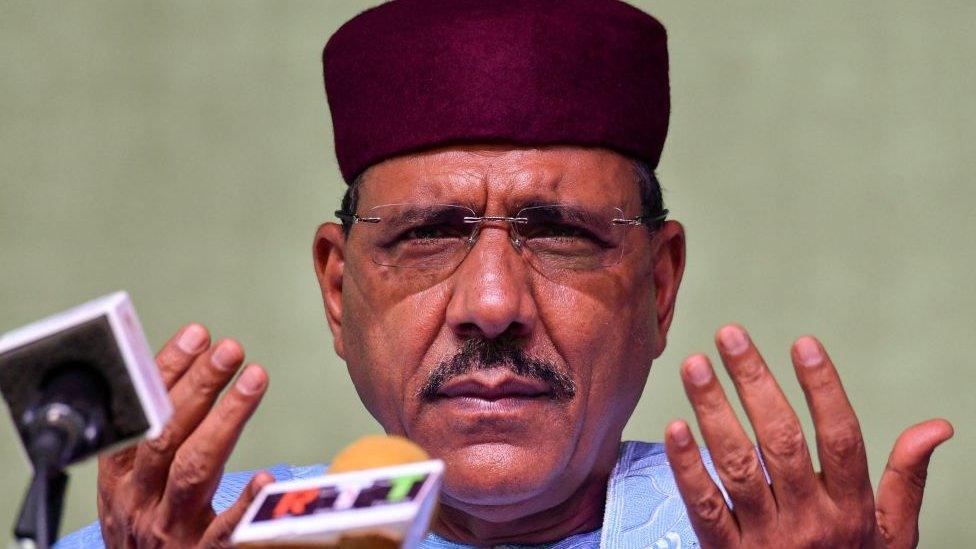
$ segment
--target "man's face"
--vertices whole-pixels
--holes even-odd
[[[662,352],[683,265],[684,241],[680,225],[671,221],[653,234],[641,225],[621,230],[624,253],[617,264],[588,270],[538,269],[510,239],[510,225],[500,220],[484,223],[476,242],[457,268],[417,269],[383,266],[373,261],[375,242],[366,223],[354,225],[345,241],[336,224],[323,225],[316,240],[316,263],[337,352],[344,358],[362,401],[388,433],[409,437],[447,465],[443,500],[450,506],[490,520],[505,520],[547,509],[594,483],[602,486],[616,459],[620,434],[642,391],[652,360]],[[598,211],[619,207],[626,218],[641,215],[640,192],[631,161],[615,152],[581,147],[523,148],[485,146],[449,148],[394,158],[368,169],[362,182],[357,214],[379,205],[408,203],[464,205],[485,216],[511,216],[528,204],[570,204]]]

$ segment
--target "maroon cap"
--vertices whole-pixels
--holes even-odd
[[[657,165],[664,145],[670,110],[666,33],[659,21],[620,0],[395,0],[366,11],[344,24],[330,39],[323,50],[324,80],[333,122],[336,154],[345,181],[350,182],[369,166],[393,156],[452,143],[475,142],[508,142],[527,145],[571,144],[606,147]]]

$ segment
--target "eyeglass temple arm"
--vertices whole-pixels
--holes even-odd
[[[379,223],[382,218],[376,217],[361,217],[354,213],[341,210],[336,210],[334,213],[339,219],[350,222]]]
[[[633,218],[619,219],[613,219],[612,223],[620,225],[635,225],[650,224],[662,221],[667,217],[669,210],[663,209],[660,214],[653,216],[638,216]]]

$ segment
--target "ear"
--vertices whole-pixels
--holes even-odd
[[[334,223],[324,223],[318,227],[313,244],[313,256],[315,271],[320,287],[327,320],[334,339],[334,350],[340,358],[345,358],[342,327],[342,298],[344,263],[344,250],[346,239],[341,225]]]
[[[673,316],[677,294],[683,274],[685,263],[685,235],[683,227],[678,221],[668,220],[654,235],[655,244],[653,248],[652,270],[655,289],[655,302],[657,333],[657,338],[655,352],[655,358],[663,352],[666,342],[666,338]]]

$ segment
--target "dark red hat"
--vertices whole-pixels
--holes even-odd
[[[396,0],[365,11],[345,24],[330,38],[323,51],[324,80],[333,123],[336,153],[343,177],[350,182],[372,164],[404,153],[458,142],[509,142],[528,145],[571,144],[606,147],[657,165],[664,144],[670,111],[666,31],[657,20],[620,0]]]

